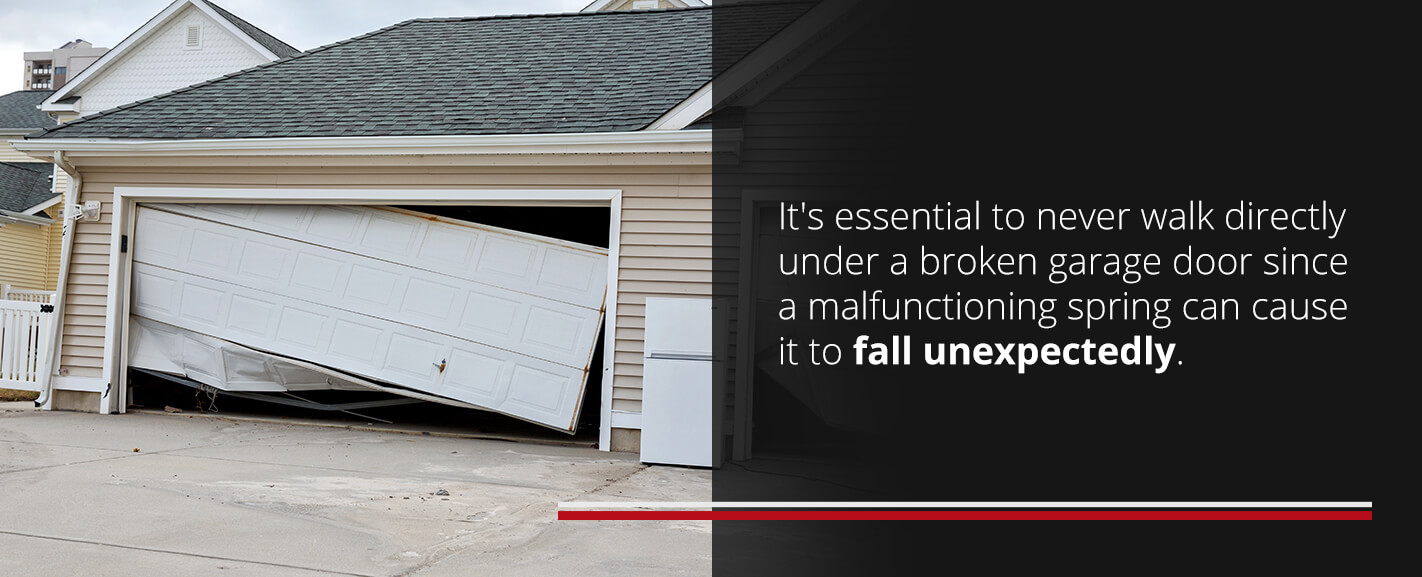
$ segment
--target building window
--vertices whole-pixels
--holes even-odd
[[[55,74],[58,75],[67,75],[67,67],[56,67],[55,70]]]

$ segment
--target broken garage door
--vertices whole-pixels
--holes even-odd
[[[211,338],[266,353],[356,375],[350,383],[371,379],[478,406],[569,432],[574,430],[602,318],[606,287],[607,255],[605,249],[385,207],[253,205],[146,205],[139,208],[134,238],[132,316],[137,319],[131,365],[169,372],[195,363],[172,359],[225,348],[201,345]],[[241,385],[210,377],[196,380],[222,388]],[[268,387],[282,378],[253,378]],[[181,334],[194,334],[175,350]],[[347,388],[334,378],[332,388]]]

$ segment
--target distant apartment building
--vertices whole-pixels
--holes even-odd
[[[63,86],[67,79],[73,78],[108,52],[109,48],[95,47],[89,42],[77,39],[51,51],[31,52],[24,53],[25,66],[24,77],[24,90],[57,90]]]

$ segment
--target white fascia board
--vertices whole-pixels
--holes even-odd
[[[669,131],[519,135],[365,137],[180,140],[47,139],[11,141],[15,149],[39,158],[48,156],[57,151],[88,156],[123,156],[146,155],[177,156],[388,156],[411,155],[531,155],[673,153],[712,153],[711,130]]]
[[[57,204],[62,200],[63,196],[62,194],[55,194],[53,197],[30,208],[23,211],[23,214],[32,216],[39,212]]]
[[[29,224],[37,226],[46,226],[56,222],[52,219],[3,210],[0,210],[0,218],[9,223],[20,223]]]
[[[23,153],[39,161],[48,162],[53,162],[54,150],[50,149],[39,151],[32,151],[22,150],[17,146],[31,141],[21,139],[19,140],[10,140],[6,141],[15,151]]]
[[[46,102],[41,104],[40,110],[44,112],[78,112],[78,105],[74,103],[64,104],[51,103],[47,99]]]
[[[653,122],[645,129],[650,131],[661,130],[681,130],[694,123],[710,112],[714,101],[712,83],[708,82],[689,97]]]

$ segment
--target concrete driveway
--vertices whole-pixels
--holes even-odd
[[[390,576],[710,575],[711,529],[710,522],[557,522],[557,502],[574,500],[711,501],[710,471],[643,466],[632,456],[575,448],[233,421],[177,415],[101,415],[37,412],[0,405],[0,576],[132,575],[159,576],[278,576],[335,575]]]

